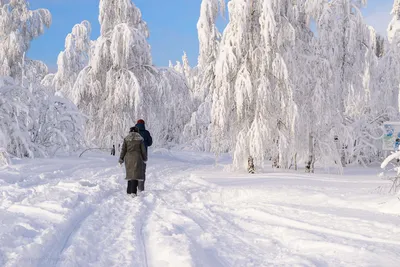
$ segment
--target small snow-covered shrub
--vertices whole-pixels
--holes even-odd
[[[7,152],[4,148],[0,148],[0,167],[10,165],[10,160]]]
[[[392,193],[396,193],[400,191],[400,151],[398,151],[393,153],[384,160],[381,165],[381,168],[385,170],[384,173],[381,173],[381,176],[393,182],[390,191]]]
[[[82,144],[83,120],[82,116],[72,102],[64,98],[60,95],[55,95],[46,91],[43,87],[32,85],[28,88],[16,84],[12,78],[4,78],[0,80],[0,134],[0,147],[2,147],[10,154],[19,157],[32,157],[53,155],[57,150],[61,149],[69,151],[79,148]]]

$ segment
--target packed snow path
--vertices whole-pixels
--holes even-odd
[[[386,183],[376,177],[376,171],[351,169],[346,176],[272,172],[260,175],[238,175],[221,172],[215,165],[212,157],[204,154],[158,150],[152,153],[148,168],[146,193],[133,200],[125,195],[124,170],[116,166],[117,157],[100,154],[87,154],[82,158],[72,157],[55,159],[14,161],[14,165],[0,170],[0,266],[163,266],[256,266],[400,266],[400,200],[376,190]]]

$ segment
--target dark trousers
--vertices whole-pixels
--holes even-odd
[[[130,194],[137,194],[138,182],[138,180],[129,180],[128,182],[127,189],[127,193]]]
[[[142,191],[144,191],[145,180],[146,179],[140,181],[136,180],[129,180],[128,182],[127,189],[127,193],[130,194],[137,194],[137,190]],[[144,177],[145,179],[146,170],[146,165],[144,162]]]
[[[130,194],[137,194],[137,191],[144,191],[144,181],[133,180],[129,180],[131,181],[128,181],[127,189],[127,193]]]

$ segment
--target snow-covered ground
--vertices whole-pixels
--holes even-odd
[[[117,167],[117,158],[99,153],[87,153],[82,158],[70,157],[53,159],[13,160],[13,165],[0,170],[0,266],[158,266],[162,267],[171,266],[256,266],[400,266],[400,200],[395,196],[386,194],[387,183],[377,177],[378,169],[348,169],[345,176],[326,174],[307,175],[300,172],[281,172],[271,170],[264,174],[247,175],[224,173],[221,166],[215,166],[213,157],[207,154],[161,150],[156,150],[151,155],[148,168],[146,193],[135,199],[128,198],[125,193],[124,169]]]

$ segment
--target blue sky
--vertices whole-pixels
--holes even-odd
[[[196,26],[199,15],[201,0],[134,0],[134,3],[141,9],[144,19],[148,24],[150,31],[150,37],[149,42],[152,47],[153,63],[158,66],[167,66],[169,60],[175,61],[180,59],[184,51],[186,51],[191,65],[196,65],[198,52],[198,43]],[[98,13],[98,0],[31,0],[30,5],[31,9],[44,8],[49,9],[53,17],[53,22],[51,27],[45,33],[37,39],[33,41],[28,54],[30,58],[42,60],[49,66],[51,71],[56,70],[56,63],[59,52],[63,50],[65,37],[71,30],[74,25],[84,20],[90,21],[92,25],[92,40],[97,39],[99,34]],[[385,34],[386,29],[391,17],[389,14],[394,0],[368,0],[368,6],[364,11],[366,22],[375,27],[380,34]],[[220,20],[219,24],[221,28],[226,22]]]

